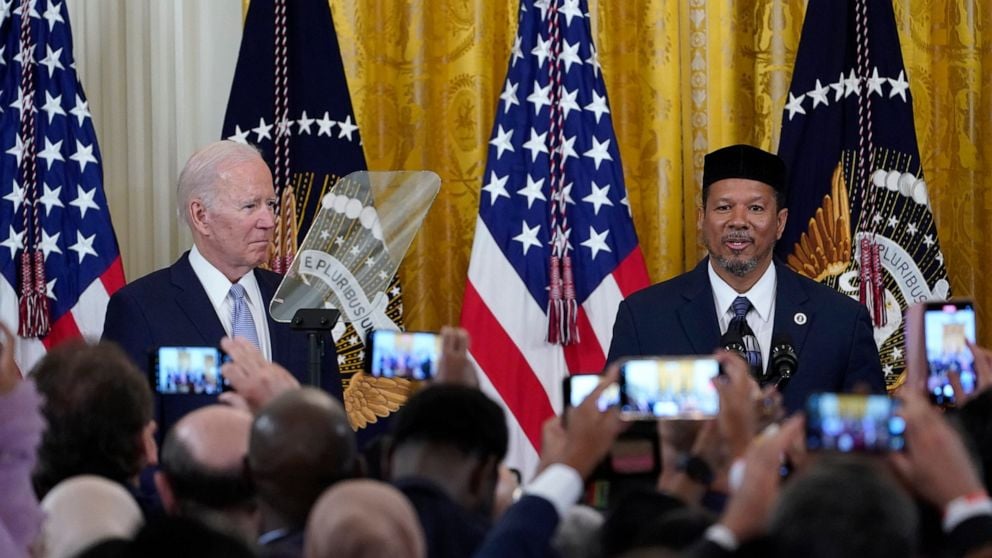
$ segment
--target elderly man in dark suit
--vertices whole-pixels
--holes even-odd
[[[103,339],[118,342],[140,367],[149,367],[148,352],[160,346],[218,346],[221,337],[238,335],[251,341],[267,359],[283,365],[302,382],[307,378],[307,336],[292,332],[289,324],[275,322],[267,311],[282,276],[257,267],[266,260],[275,225],[275,196],[271,172],[256,148],[231,141],[218,141],[195,152],[180,174],[177,192],[179,218],[191,228],[194,245],[171,266],[138,279],[116,292],[108,302]],[[164,430],[184,414],[216,400],[214,396],[190,395],[162,400],[160,421]],[[322,387],[340,399],[341,386],[334,354],[323,358]]]
[[[773,340],[789,341],[798,357],[798,367],[783,391],[784,405],[789,412],[803,408],[807,394],[817,391],[842,392],[861,385],[875,392],[885,392],[884,379],[869,317],[865,306],[821,284],[801,276],[773,259],[773,247],[782,234],[789,212],[785,206],[785,164],[778,156],[750,146],[737,144],[708,154],[704,164],[702,204],[698,214],[698,226],[709,255],[691,271],[633,294],[620,304],[608,359],[612,361],[625,356],[707,354],[722,345],[721,338],[728,333],[742,341],[755,377],[763,384],[775,374],[769,368]]]

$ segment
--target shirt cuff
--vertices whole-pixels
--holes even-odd
[[[556,508],[559,518],[563,518],[570,507],[576,503],[582,494],[584,484],[581,475],[574,469],[567,465],[559,463],[552,463],[524,489],[524,494],[538,496],[548,501]]]
[[[739,542],[733,532],[727,526],[717,523],[710,526],[704,533],[704,539],[714,543],[729,552],[735,552],[739,546]]]
[[[945,533],[949,533],[960,524],[967,520],[977,516],[986,515],[992,516],[992,501],[985,491],[958,497],[951,501],[945,508],[942,526]]]
[[[732,494],[736,493],[741,487],[743,485],[746,462],[743,457],[739,457],[734,460],[728,472],[728,484],[729,492]]]

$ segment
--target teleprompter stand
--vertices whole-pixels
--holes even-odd
[[[296,311],[291,322],[291,328],[295,331],[306,332],[308,339],[308,360],[309,382],[313,387],[321,387],[322,357],[324,350],[324,333],[331,331],[339,319],[340,311],[336,309],[316,308],[301,308]]]

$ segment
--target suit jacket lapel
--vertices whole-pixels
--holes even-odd
[[[815,318],[805,304],[809,297],[802,283],[794,272],[785,268],[784,264],[776,262],[777,285],[776,290],[776,305],[772,339],[783,334],[787,335],[797,355],[800,355],[809,327],[809,323]]]
[[[719,326],[711,287],[707,270],[708,258],[704,258],[691,272],[692,278],[689,282],[691,288],[682,293],[687,302],[678,309],[679,318],[685,332],[696,354],[709,354],[716,348],[720,335]]]
[[[285,355],[281,352],[287,349],[291,329],[284,324],[274,320],[269,311],[269,305],[276,292],[282,276],[262,273],[258,268],[254,272],[262,298],[262,303],[270,338],[273,362],[286,362],[289,355]]]
[[[171,277],[172,283],[176,290],[175,300],[177,305],[187,316],[207,344],[216,344],[226,334],[222,324],[213,306],[189,262],[189,252],[187,252],[171,267]]]

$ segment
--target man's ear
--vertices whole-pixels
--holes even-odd
[[[493,496],[489,492],[494,489],[499,475],[499,465],[500,461],[494,456],[488,456],[488,457],[476,459],[469,478],[469,489],[472,494],[486,498]]]
[[[776,240],[780,239],[784,231],[786,224],[788,216],[788,208],[781,208],[777,214],[777,233]]]
[[[155,472],[153,477],[155,486],[161,500],[163,508],[168,515],[178,515],[178,504],[170,483],[167,476],[160,470]]]
[[[191,228],[202,235],[209,233],[209,213],[205,204],[199,199],[193,199],[184,210],[187,212],[187,217],[190,224]]]

